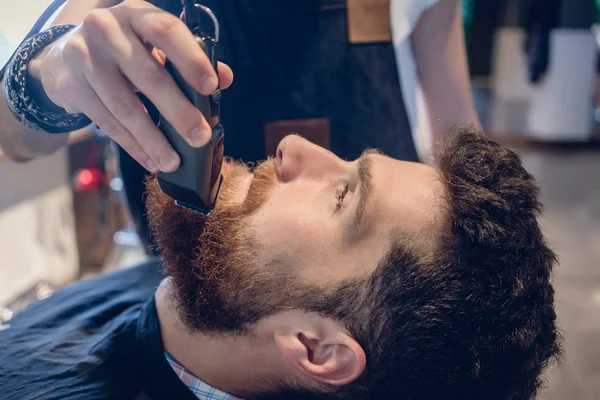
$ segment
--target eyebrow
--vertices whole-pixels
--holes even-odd
[[[358,197],[353,219],[350,225],[348,235],[353,236],[364,227],[365,222],[364,218],[366,206],[372,193],[372,169],[373,161],[371,155],[381,153],[377,150],[370,149],[363,152],[358,161]]]

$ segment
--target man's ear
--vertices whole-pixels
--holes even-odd
[[[327,384],[338,386],[349,384],[358,378],[364,370],[366,365],[366,355],[360,344],[353,338],[347,334],[338,330],[317,333],[310,331],[299,332],[299,331],[286,330],[275,332],[275,342],[285,359],[302,374]]]

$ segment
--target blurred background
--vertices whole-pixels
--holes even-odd
[[[548,373],[547,387],[539,398],[546,400],[571,399],[600,400],[600,264],[600,144],[600,88],[598,50],[600,43],[600,0],[462,0],[463,18],[475,105],[488,135],[520,152],[528,169],[540,183],[546,211],[542,222],[546,235],[561,259],[555,275],[556,298],[560,327],[564,331],[566,356],[563,365]],[[137,263],[146,257],[130,220],[122,195],[122,183],[116,171],[115,152],[108,139],[99,132],[71,138],[70,146],[53,155],[24,164],[11,163],[0,153],[0,320],[5,320],[33,300],[47,296],[55,289],[79,279]],[[29,0],[11,4],[10,11],[0,12],[0,65],[5,63],[50,0]],[[421,157],[426,161],[428,154],[428,132],[415,132],[415,138]]]

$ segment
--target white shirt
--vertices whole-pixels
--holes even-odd
[[[423,157],[424,152],[428,154],[431,142],[427,120],[427,115],[418,79],[415,59],[411,44],[410,37],[423,13],[436,4],[440,0],[390,0],[390,18],[393,44],[395,51],[402,94],[413,138],[419,156]]]

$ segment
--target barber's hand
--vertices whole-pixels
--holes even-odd
[[[176,170],[181,161],[164,136],[152,121],[135,92],[140,91],[148,97],[161,113],[192,146],[201,146],[207,143],[211,134],[211,129],[200,111],[189,102],[164,67],[165,56],[172,61],[185,79],[201,94],[208,95],[218,88],[217,76],[207,57],[183,22],[176,17],[142,0],[127,0],[110,9],[97,9],[89,12],[80,25],[61,38],[41,56],[30,63],[30,73],[39,78],[50,100],[72,113],[84,113],[145,168],[153,172],[160,171],[169,172]],[[233,79],[232,71],[227,65],[220,63],[218,68],[221,88],[229,87]]]

